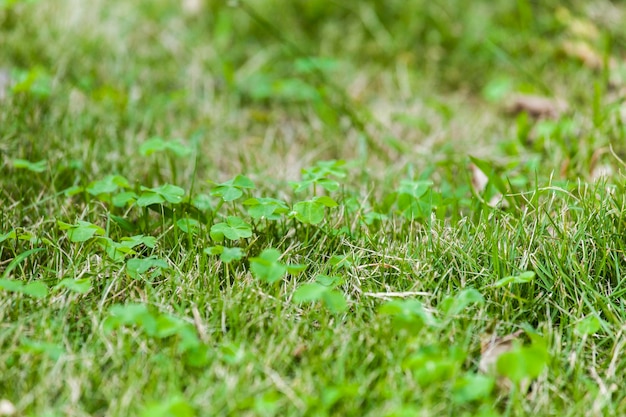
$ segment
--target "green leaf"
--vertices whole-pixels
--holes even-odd
[[[236,200],[242,196],[243,196],[245,189],[254,189],[255,187],[254,183],[248,178],[242,175],[235,176],[235,178],[223,183],[219,184],[211,191],[211,195],[219,197],[225,202],[232,201]]]
[[[215,241],[220,242],[224,240],[224,238],[231,240],[237,240],[243,238],[248,238],[252,236],[252,229],[250,224],[249,224],[239,217],[235,216],[229,216],[226,222],[217,223],[211,227],[210,234],[211,238]]]
[[[340,160],[338,161],[332,160],[330,161],[320,161],[313,167],[302,170],[303,178],[301,181],[288,183],[293,187],[295,192],[299,192],[308,188],[313,185],[320,186],[330,192],[335,191],[339,188],[339,184],[337,181],[329,179],[328,177],[333,176],[338,178],[342,178],[346,176],[347,172],[344,166],[345,162]]]
[[[155,335],[157,326],[156,319],[149,311],[147,305],[136,303],[129,303],[124,305],[118,304],[112,306],[109,310],[109,316],[104,320],[103,327],[106,332],[110,332],[122,326],[135,325],[140,327],[150,335]]]
[[[287,272],[292,275],[296,275],[306,270],[307,266],[308,265],[300,264],[288,264],[287,266],[286,264],[287,270]]]
[[[95,235],[102,236],[105,234],[105,230],[99,226],[93,224],[89,222],[83,221],[78,221],[78,223],[73,225],[65,223],[58,221],[61,230],[66,230],[68,237],[71,242],[83,242],[88,240],[95,236]]]
[[[482,95],[487,101],[494,102],[498,102],[503,100],[511,91],[513,87],[513,82],[511,78],[505,77],[498,77],[492,79],[488,81],[486,85],[482,90]]]
[[[191,205],[196,208],[202,212],[210,211],[212,210],[212,206],[210,196],[209,196],[205,194],[198,194],[193,197],[191,201]]]
[[[47,160],[41,160],[37,162],[31,162],[26,160],[20,159],[15,159],[12,161],[14,167],[20,169],[25,169],[32,172],[39,173],[44,172],[47,168]]]
[[[338,68],[339,64],[338,60],[330,58],[318,57],[308,57],[304,58],[300,58],[295,61],[295,67],[296,71],[304,73],[311,73],[322,72],[326,73]]]
[[[109,213],[108,215],[111,220],[121,227],[124,231],[129,232],[133,232],[135,231],[137,227],[131,222],[120,216],[119,216]]]
[[[329,176],[333,176],[339,178],[343,178],[347,176],[347,172],[345,167],[346,163],[342,160],[330,160],[326,161],[318,161],[314,167],[306,169],[303,169],[303,176],[308,179],[309,178],[324,178]]]
[[[123,207],[134,202],[138,200],[139,198],[136,193],[129,191],[125,191],[127,192],[122,192],[117,194],[112,198],[112,202],[115,207]],[[148,205],[150,204],[145,204]]]
[[[495,383],[494,379],[489,376],[478,374],[468,373],[455,380],[452,395],[453,400],[458,403],[466,403],[483,399],[488,397],[493,390]]]
[[[35,298],[45,298],[48,293],[48,287],[40,281],[36,281],[24,284],[24,282],[16,280],[9,280],[4,278],[0,278],[0,288],[10,292],[14,292],[23,294],[28,295]]]
[[[196,412],[188,401],[181,396],[174,396],[158,402],[149,403],[142,412],[140,416],[143,417],[192,417],[196,416]]]
[[[207,346],[202,344],[198,344],[198,346],[191,348],[185,349],[185,363],[191,367],[200,368],[204,368],[210,363],[212,356],[212,350]]]
[[[140,153],[144,156],[149,156],[154,153],[164,151],[166,148],[165,142],[162,138],[158,137],[153,137],[142,143],[139,148]]]
[[[333,208],[338,206],[338,203],[333,199],[327,196],[319,196],[312,199],[313,202],[321,204],[324,206],[328,208]]]
[[[200,224],[197,220],[190,218],[182,218],[176,221],[177,227],[185,233],[192,234],[197,234],[200,229]]]
[[[344,294],[336,290],[331,290],[323,293],[322,298],[327,308],[332,312],[338,314],[344,312],[348,306]]]
[[[17,234],[14,228],[8,232],[4,234],[0,234],[0,243],[4,242],[6,240],[11,239],[15,239],[17,238]]]
[[[449,317],[457,315],[470,305],[475,304],[484,304],[484,297],[480,292],[472,288],[462,289],[457,295],[447,297],[442,303],[441,310]]]
[[[99,245],[103,248],[109,257],[113,260],[117,262],[123,261],[127,255],[133,255],[137,253],[131,248],[131,246],[116,242],[111,239],[107,237],[99,237],[98,240]]]
[[[438,324],[432,314],[425,309],[420,301],[413,299],[407,299],[405,300],[394,300],[383,304],[379,310],[380,314],[387,315],[393,317],[394,324],[397,328],[418,329],[425,325],[434,326]]]
[[[445,346],[424,344],[413,353],[406,357],[402,362],[403,369],[410,370],[414,379],[423,387],[426,387],[436,383],[453,380],[465,360],[465,351],[455,346]]]
[[[182,320],[170,315],[165,314],[161,314],[156,320],[156,331],[154,336],[160,338],[166,338],[178,334],[187,324]]]
[[[595,315],[592,315],[585,318],[581,321],[576,324],[575,329],[576,332],[581,335],[591,335],[597,333],[602,327],[602,320]]]
[[[276,220],[280,219],[281,215],[287,213],[289,209],[285,202],[272,198],[250,198],[242,203],[247,206],[248,215],[254,219],[258,220],[264,218],[270,220]]]
[[[213,247],[205,248],[204,252],[210,255],[220,255],[220,260],[225,263],[230,263],[236,260],[241,260],[244,255],[243,251],[238,247],[231,248],[218,245]]]
[[[128,275],[135,279],[137,279],[142,275],[149,271],[149,270],[153,270],[149,277],[154,278],[161,275],[163,269],[168,269],[169,267],[166,261],[162,259],[152,256],[147,258],[135,258],[127,260],[126,269]]]
[[[331,276],[320,274],[319,274],[315,277],[315,281],[320,284],[327,287],[334,287],[341,283],[343,279],[339,276]]]
[[[531,271],[527,271],[515,276],[507,276],[497,281],[492,285],[496,288],[502,287],[509,284],[514,284],[529,283],[533,281],[535,277],[535,273]]]
[[[151,188],[141,187],[143,192],[137,201],[137,206],[144,207],[154,204],[161,204],[166,201],[173,204],[177,204],[181,203],[185,192],[182,188],[169,184],[165,184],[159,187]]]
[[[179,140],[171,140],[166,143],[167,150],[179,157],[187,156],[193,153],[193,149],[185,144]]]
[[[415,199],[419,199],[432,187],[433,183],[432,181],[420,181],[402,180],[398,189],[398,194],[405,194],[414,198]]]
[[[72,186],[63,190],[63,195],[66,197],[71,197],[79,194],[85,191],[84,187],[78,186]]]
[[[145,245],[146,247],[153,248],[156,246],[156,238],[152,236],[136,235],[134,236],[121,238],[120,244],[126,247],[133,248],[140,245]]]
[[[1,278],[0,281],[0,288],[12,292],[20,292],[24,285],[23,281],[4,279],[6,278]]]
[[[47,356],[53,360],[57,360],[65,353],[65,349],[61,346],[57,344],[38,341],[23,337],[25,338],[20,339],[19,351],[26,353],[43,354]]]
[[[312,225],[320,223],[324,219],[325,211],[325,206],[322,204],[312,200],[309,200],[296,203],[293,208],[295,215],[296,219],[303,223]]]
[[[10,89],[14,94],[25,93],[41,99],[49,97],[52,91],[52,78],[44,68],[37,66],[26,71],[20,70],[14,70],[12,75],[15,81]]]
[[[152,191],[144,191],[139,197],[135,203],[140,207],[146,207],[155,204],[161,204],[165,202],[164,197],[157,193]]]
[[[116,191],[121,188],[129,188],[130,186],[127,179],[125,177],[118,175],[111,175],[106,177],[102,180],[92,182],[86,189],[88,193],[95,196],[103,194],[110,194]]]
[[[316,283],[308,283],[300,286],[294,293],[293,297],[293,301],[297,303],[316,301],[321,300],[324,293],[330,290],[329,288],[323,285]]]
[[[91,279],[87,278],[79,279],[65,278],[58,283],[55,287],[57,289],[61,288],[65,288],[73,292],[81,294],[85,294],[91,290],[92,286]]]
[[[250,258],[250,268],[254,276],[258,279],[265,281],[269,283],[273,283],[281,279],[287,271],[287,267],[278,261],[281,255],[281,254],[278,250],[269,248],[271,249],[266,249],[257,257]]]
[[[177,204],[181,202],[185,192],[183,189],[177,186],[169,184],[164,184],[164,185],[151,189],[157,193],[164,197],[167,201],[173,204]]]
[[[539,344],[533,344],[527,347],[519,346],[515,347],[512,351],[506,352],[499,356],[496,363],[496,368],[499,374],[507,377],[512,381],[516,383],[521,383],[525,378],[532,379],[538,377],[548,364],[549,354],[546,346]]]
[[[225,262],[226,263],[231,263],[231,262],[236,260],[240,260],[243,258],[244,254],[241,248],[237,247],[231,248],[227,247],[223,247],[225,248],[220,256],[221,261]]]
[[[48,287],[43,283],[39,281],[35,281],[26,284],[18,291],[24,294],[36,298],[45,298],[48,294]]]

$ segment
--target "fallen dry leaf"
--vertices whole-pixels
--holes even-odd
[[[486,174],[481,170],[474,164],[470,162],[469,168],[471,172],[471,183],[474,190],[477,194],[481,193],[485,190],[489,180]]]
[[[613,170],[611,166],[607,164],[602,164],[597,166],[593,169],[591,173],[591,177],[592,181],[600,181],[606,179],[607,179],[613,175]]]
[[[590,163],[590,177],[592,181],[598,181],[609,178],[613,173],[613,169],[609,164],[603,163],[599,163],[603,155],[608,153],[610,149],[604,148],[596,149],[592,155]]]
[[[471,183],[474,190],[478,196],[484,192],[489,181],[488,177],[482,170],[472,163],[470,163],[469,167],[471,174]],[[501,193],[495,193],[491,198],[486,204],[493,208],[499,207],[503,208],[507,208],[508,204]]]
[[[507,107],[508,111],[514,114],[517,114],[525,112],[530,116],[534,118],[558,118],[561,114],[567,110],[567,103],[560,99],[553,99],[546,97],[531,95],[519,94],[512,97]]]
[[[499,337],[495,335],[491,335],[482,339],[481,346],[481,359],[479,363],[479,371],[486,374],[496,375],[496,364],[499,357],[503,354],[511,351],[515,347],[516,341],[519,341],[519,336],[525,333],[522,329],[505,336]],[[496,381],[497,387],[502,391],[507,393],[513,388],[513,384],[507,377],[499,376]],[[525,380],[521,382],[521,392],[527,392],[530,385],[529,381]]]
[[[479,370],[484,373],[493,373],[495,370],[495,365],[501,354],[511,351],[513,349],[515,341],[519,340],[519,336],[525,333],[522,329],[508,335],[500,337],[495,335],[490,335],[481,341],[481,359],[479,363]]]
[[[564,53],[568,56],[580,60],[587,67],[594,70],[600,70],[603,66],[603,59],[601,55],[596,52],[590,44],[585,41],[578,40],[576,41],[565,41],[562,46]]]
[[[16,414],[16,409],[14,405],[8,400],[4,399],[0,399],[0,416],[11,416],[15,414]]]

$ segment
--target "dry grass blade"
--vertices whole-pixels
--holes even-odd
[[[4,100],[6,98],[8,91],[10,87],[10,75],[8,70],[4,68],[0,68],[0,100]]]

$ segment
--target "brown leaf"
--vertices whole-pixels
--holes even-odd
[[[493,373],[495,370],[495,365],[501,354],[511,351],[513,349],[515,341],[519,340],[519,336],[525,333],[523,330],[519,330],[511,334],[500,337],[495,335],[490,335],[484,338],[481,343],[481,358],[479,364],[479,370],[484,373]]]
[[[481,348],[481,358],[479,364],[479,371],[483,373],[492,375],[496,374],[496,364],[499,357],[503,354],[513,350],[521,335],[525,333],[522,329],[511,334],[500,337],[494,335],[490,335],[482,339]],[[509,392],[513,387],[512,381],[505,377],[501,376],[497,378],[496,383],[499,389],[504,392]],[[524,380],[521,384],[521,392],[527,392],[529,387],[529,381]]]
[[[598,70],[603,67],[603,59],[601,55],[596,52],[590,44],[585,41],[579,40],[577,41],[565,41],[562,46],[564,53],[568,56],[580,60],[586,66],[591,69]]]
[[[560,116],[560,114],[566,111],[568,106],[563,100],[549,98],[540,96],[519,94],[514,96],[507,107],[509,112],[516,114],[525,112],[534,118],[556,118]]]
[[[471,183],[474,190],[477,194],[481,193],[485,190],[489,180],[486,174],[481,170],[474,164],[470,162],[469,168],[471,172]]]
[[[482,170],[472,163],[470,163],[469,168],[471,172],[471,181],[472,187],[478,195],[482,194],[485,190],[489,181],[488,177]],[[502,208],[507,208],[508,204],[501,193],[495,193],[488,202],[485,202],[487,205],[493,208],[499,207]]]
[[[603,155],[610,151],[606,148],[600,148],[596,149],[592,155],[590,162],[590,177],[592,181],[598,181],[609,178],[613,173],[612,167],[608,164],[604,163],[599,163]]]

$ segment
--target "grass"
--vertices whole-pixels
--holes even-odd
[[[320,0],[302,2],[246,1],[232,7],[216,2],[143,1],[4,1],[0,1],[0,396],[0,415],[49,416],[113,416],[316,415],[426,416],[619,415],[624,414],[624,303],[625,234],[624,57],[623,5],[609,2],[456,2],[357,2],[348,6]],[[507,113],[507,100],[518,92],[565,100],[569,108],[552,119]],[[511,350],[493,358],[495,368],[483,373],[486,340],[519,332]]]

